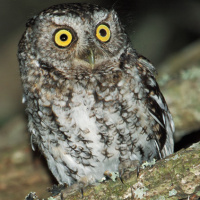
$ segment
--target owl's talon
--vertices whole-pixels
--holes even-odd
[[[81,191],[82,199],[84,196],[83,187],[82,189],[81,187]]]
[[[80,188],[78,183],[76,183],[68,187],[63,190],[62,191],[59,196],[60,199],[62,200],[69,196],[70,195],[76,192],[81,190],[81,194],[83,198],[83,193],[81,189]]]
[[[124,182],[122,178],[123,177],[119,177],[121,182],[122,182],[123,185],[124,183]]]
[[[95,179],[91,176],[83,176],[85,177],[81,177],[77,183],[75,183],[72,185],[68,187],[64,190],[62,191],[63,195],[63,198],[65,198],[70,195],[74,193],[79,191],[80,192],[81,192],[82,199],[84,196],[84,190],[87,186],[92,185],[94,185],[96,183]]]
[[[140,170],[140,166],[137,166],[137,178],[138,178]]]
[[[62,200],[64,200],[63,193],[61,191],[60,198]]]
[[[66,187],[66,185],[59,184],[57,185],[54,184],[52,187],[53,188],[49,188],[47,189],[49,193],[50,192],[52,195],[53,196],[55,196],[61,193],[61,191],[65,189]]]
[[[133,173],[133,171],[137,170],[137,178],[139,175],[140,162],[137,160],[127,160],[125,161],[124,161],[120,163],[118,168],[119,172],[119,176],[122,183],[124,184],[124,183],[123,179],[125,178],[126,179],[130,178],[130,177]]]

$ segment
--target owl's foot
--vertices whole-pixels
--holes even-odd
[[[79,193],[80,191],[83,198],[83,192],[86,187],[90,185],[95,185],[96,183],[96,181],[93,176],[83,176],[85,177],[81,177],[78,182],[73,184],[74,185],[69,186],[63,190],[62,189],[60,196],[61,194],[63,199],[64,199],[70,195],[74,193],[79,191]]]
[[[48,188],[48,190],[47,188],[48,192],[52,193],[52,196],[55,196],[59,194],[60,193],[62,193],[60,192],[66,188],[66,187],[65,183],[64,185],[58,184],[60,185],[55,185],[55,184],[51,187],[53,188]]]
[[[96,181],[93,176],[84,176],[80,178],[79,181],[71,186],[68,187],[67,190],[69,193],[73,193],[77,191],[81,191],[82,195],[83,194],[83,190],[88,186],[90,185],[94,185],[96,182]]]
[[[119,175],[120,179],[122,182],[123,184],[123,179],[127,179],[130,178],[130,177],[133,173],[133,171],[137,170],[137,176],[139,175],[140,163],[138,160],[126,160],[120,163],[118,168],[119,172]]]

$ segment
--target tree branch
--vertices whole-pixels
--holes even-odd
[[[111,181],[106,182],[93,187],[88,187],[84,192],[84,199],[90,200],[99,199],[97,200],[116,199],[157,199],[161,200],[168,199],[188,199],[188,197],[193,197],[190,199],[198,199],[200,195],[200,142],[195,144],[186,149],[183,149],[171,155],[164,159],[157,161],[154,166],[141,169],[138,179],[134,170],[133,174],[130,179],[124,181],[123,185],[119,179],[115,182]],[[64,199],[68,199],[73,200],[82,198],[81,192],[77,192],[67,197],[65,193],[63,193]],[[55,199],[60,200],[60,196],[55,197]]]

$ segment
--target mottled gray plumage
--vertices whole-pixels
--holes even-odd
[[[173,141],[174,123],[163,96],[160,91],[154,76],[155,69],[149,61],[136,53],[132,47],[120,23],[115,11],[88,4],[64,4],[53,6],[34,17],[27,23],[27,28],[19,44],[18,58],[19,58],[21,76],[24,92],[23,100],[26,104],[26,111],[28,115],[28,127],[31,134],[31,141],[33,149],[36,143],[47,160],[50,169],[59,183],[66,183],[70,185],[85,178],[90,182],[94,182],[102,178],[104,171],[117,171],[133,161],[138,161],[141,165],[142,161],[149,161],[155,158],[159,159],[173,153]],[[61,30],[67,30],[67,36],[61,32],[56,42],[56,34]],[[61,46],[67,40],[71,43],[66,46]],[[106,41],[100,41],[106,37]],[[97,27],[101,28],[98,33]]]

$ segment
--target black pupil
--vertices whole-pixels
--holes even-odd
[[[99,31],[101,36],[104,37],[108,34],[107,33],[105,29],[102,29]]]
[[[61,42],[62,41],[66,41],[68,38],[69,37],[65,34],[62,34],[60,37]]]

